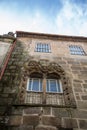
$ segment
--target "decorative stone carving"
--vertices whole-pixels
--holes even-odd
[[[30,75],[35,72],[41,73],[43,76],[44,78],[44,74],[46,78],[47,74],[49,74],[54,73],[59,75],[61,79],[62,83],[63,90],[63,94],[62,95],[65,101],[65,105],[68,105],[66,104],[71,105],[72,103],[72,99],[75,99],[73,98],[72,97],[72,91],[69,91],[69,90],[71,87],[70,86],[68,83],[68,80],[70,79],[67,78],[65,73],[61,66],[54,62],[50,62],[47,60],[41,60],[37,61],[33,60],[31,60],[27,61],[24,65],[22,79],[22,80],[20,88],[20,92],[19,97],[20,103],[24,103],[25,101],[26,92],[27,80]],[[69,87],[70,87],[69,89],[68,87]]]

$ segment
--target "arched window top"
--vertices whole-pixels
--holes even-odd
[[[60,75],[59,75],[56,73],[48,73],[47,75],[47,79],[60,79]]]
[[[31,60],[31,61],[26,62],[24,66],[25,69],[28,70],[29,75],[30,75],[35,71],[41,73],[43,76],[43,74],[48,75],[46,74],[50,75],[48,74],[55,75],[56,75],[57,78],[62,77],[60,76],[65,75],[65,72],[62,67],[58,64],[54,62],[50,62],[45,60],[35,61]]]
[[[43,75],[41,73],[37,72],[34,72],[30,74],[30,78],[37,78],[35,77],[39,78],[43,78]]]

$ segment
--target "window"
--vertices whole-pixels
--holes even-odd
[[[32,91],[34,91],[38,92],[42,91],[42,79],[38,78],[30,78],[28,81],[27,90]]]
[[[50,51],[50,46],[51,45],[47,44],[43,43],[45,44],[39,43],[36,45],[36,51],[38,52],[42,52],[49,53]]]
[[[85,55],[85,53],[82,47],[80,46],[75,45],[71,45],[69,46],[70,52],[72,55]]]
[[[64,105],[70,106],[75,108],[76,106],[76,102],[75,102],[73,94],[71,85],[70,84],[69,79],[70,78],[66,77],[66,73],[64,71],[61,67],[61,66],[54,62],[48,62],[44,60],[44,64],[42,64],[42,61],[40,62],[32,60],[28,61],[30,62],[25,62],[27,63],[27,67],[25,69],[22,81],[22,85],[20,95],[20,101],[23,102],[25,101],[26,103],[35,104],[48,104],[66,106]],[[25,94],[25,89],[24,84],[26,84],[25,80],[26,82],[27,80],[27,91],[24,97],[23,91]],[[28,77],[29,75],[29,79]],[[29,69],[26,69],[27,68]]]
[[[47,79],[47,92],[62,92],[61,88],[59,87],[61,87],[60,84],[59,80],[53,79]]]
[[[27,84],[27,90],[30,91],[37,92],[41,92],[42,90],[42,75],[39,73],[32,73],[29,78]]]

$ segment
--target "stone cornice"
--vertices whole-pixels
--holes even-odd
[[[22,38],[26,37],[25,38],[29,37],[27,38],[34,38],[47,39],[55,40],[68,41],[82,42],[87,42],[87,37],[79,36],[69,36],[63,35],[51,34],[39,33],[31,32],[17,31],[16,30],[16,35],[17,39],[18,37]]]

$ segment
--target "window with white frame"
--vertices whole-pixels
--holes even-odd
[[[46,79],[45,80],[46,80],[45,84],[46,88],[46,92],[55,93],[61,93],[62,91],[62,87],[61,82],[59,78],[56,74],[49,74],[51,75],[48,74]],[[28,78],[27,89],[28,91],[41,92],[43,91],[43,84],[44,80],[41,75],[37,73],[35,73],[31,75],[29,79]]]
[[[49,44],[43,43],[37,43],[36,46],[36,52],[43,52],[47,53],[51,52],[51,49]]]
[[[82,47],[80,46],[75,45],[71,45],[69,46],[70,52],[72,55],[85,55],[85,53]]]
[[[42,79],[38,78],[31,78],[28,80],[27,89],[28,91],[41,92],[42,90]]]
[[[46,87],[47,85],[46,91],[48,92],[52,92],[57,93],[58,91],[58,93],[62,92],[62,87],[59,80],[55,79],[47,79],[47,83]]]

